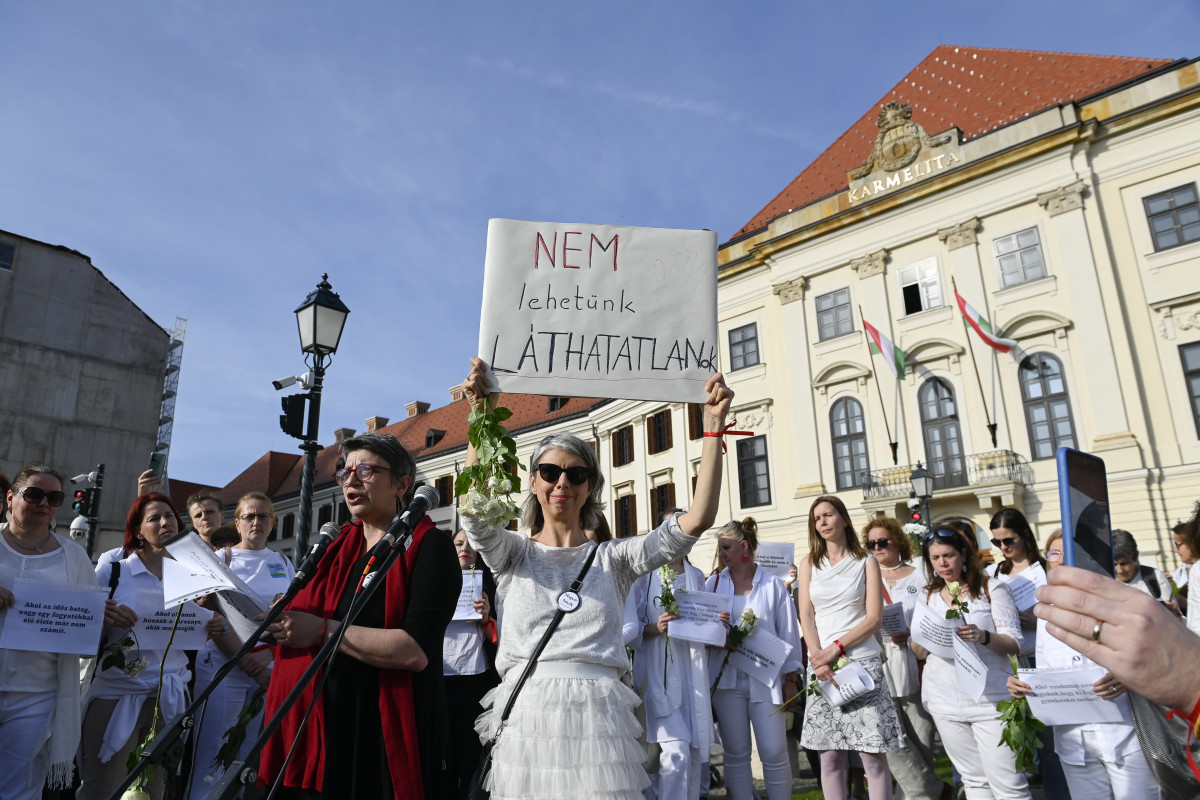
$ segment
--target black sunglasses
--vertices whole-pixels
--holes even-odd
[[[1002,546],[1011,547],[1020,540],[1018,537],[1007,537],[1003,539],[992,538],[991,541],[992,545],[998,548]]]
[[[570,483],[576,485],[582,485],[590,479],[590,472],[588,468],[583,466],[575,466],[564,468],[553,464],[543,463],[536,466],[538,474],[542,480],[551,483],[556,483],[561,475],[565,472]]]
[[[935,538],[950,541],[956,541],[960,538],[957,532],[950,529],[938,529],[929,531],[925,534],[924,539],[927,542]]]
[[[867,540],[866,543],[866,548],[872,550],[877,549],[881,550],[886,549],[891,543],[890,537],[889,539]]]
[[[57,507],[61,506],[65,499],[65,493],[62,491],[53,491],[47,492],[40,488],[32,486],[28,486],[16,492],[22,496],[27,502],[33,505],[39,505],[44,498],[50,507]]]

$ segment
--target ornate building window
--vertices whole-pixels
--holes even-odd
[[[1060,446],[1075,447],[1075,441],[1067,391],[1060,361],[1053,356],[1038,353],[1025,358],[1020,365],[1019,374],[1032,454],[1033,459],[1052,459]]]
[[[1037,227],[1031,227],[993,240],[993,251],[999,271],[1000,283],[1002,287],[1012,286],[1046,277],[1046,272]]]
[[[1200,240],[1200,200],[1199,202],[1195,183],[1179,187],[1144,198],[1144,205],[1156,252]]]
[[[934,489],[966,485],[966,472],[954,394],[949,384],[938,377],[926,381],[919,393],[923,434],[928,470],[934,476]]]
[[[863,410],[861,404],[853,398],[845,397],[835,402],[832,408],[830,418],[837,490],[852,489],[863,485],[865,473],[869,472],[869,467]]]
[[[851,310],[849,288],[843,288],[832,292],[817,296],[815,300],[817,315],[818,335],[820,341],[832,339],[853,332],[853,316]]]

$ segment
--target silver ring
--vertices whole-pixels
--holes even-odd
[[[1100,640],[1101,631],[1104,621],[1098,620],[1095,625],[1092,632],[1092,637],[1091,637],[1094,642],[1099,642]]]

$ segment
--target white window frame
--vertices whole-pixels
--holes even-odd
[[[937,258],[931,257],[906,266],[897,271],[901,305],[906,317],[945,306]],[[917,309],[910,309],[906,297],[906,288],[916,285],[921,307]]]
[[[1008,288],[1048,277],[1049,273],[1046,265],[1045,252],[1042,246],[1039,229],[1036,225],[1018,230],[1006,235],[997,237],[992,240],[993,255],[996,265],[1000,288]],[[1024,253],[1036,252],[1037,264],[1027,266],[1024,262]],[[1016,259],[1016,270],[1006,272],[1005,259]],[[1034,242],[1024,245],[1020,244],[1023,235],[1032,235]],[[1012,241],[1013,249],[1001,252],[1002,245],[1008,241]],[[1030,275],[1028,270],[1037,268],[1042,272],[1037,275]]]

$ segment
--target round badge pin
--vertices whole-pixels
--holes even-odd
[[[579,595],[575,592],[568,590],[562,593],[558,596],[557,603],[559,609],[566,613],[574,612],[580,606],[581,602]]]

